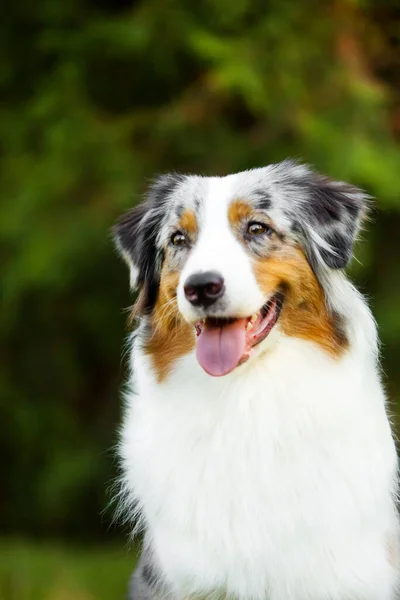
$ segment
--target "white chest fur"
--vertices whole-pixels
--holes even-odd
[[[363,363],[351,352],[337,362],[307,342],[282,337],[274,351],[249,362],[224,378],[214,379],[203,373],[192,354],[183,358],[165,383],[156,384],[148,360],[136,350],[135,362],[137,394],[128,395],[121,447],[126,487],[141,507],[157,559],[178,597],[220,591],[240,599],[297,600],[393,600],[397,572],[394,555],[397,545],[397,522],[393,500],[396,487],[396,457],[377,372],[371,358]]]

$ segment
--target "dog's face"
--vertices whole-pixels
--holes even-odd
[[[149,316],[155,330],[182,328],[182,347],[188,348],[196,331],[196,352],[199,363],[207,373],[216,376],[227,374],[251,356],[253,349],[264,342],[273,328],[285,334],[305,338],[318,343],[333,354],[340,352],[347,343],[340,317],[329,312],[321,283],[331,270],[343,269],[351,258],[352,245],[365,209],[365,196],[357,189],[341,182],[334,182],[290,161],[280,164],[219,178],[194,176],[167,175],[159,178],[150,190],[147,200],[127,214],[116,227],[117,246],[130,266],[132,287],[139,289],[139,313]]]

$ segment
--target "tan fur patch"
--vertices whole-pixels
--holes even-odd
[[[128,320],[128,325],[129,327],[133,326],[136,320],[143,314],[143,310],[145,298],[145,290],[142,289],[139,293],[135,303],[130,309]]]
[[[236,199],[230,204],[228,212],[228,218],[232,226],[236,226],[240,224],[244,220],[249,218],[253,212],[251,205],[246,201],[242,199]]]
[[[175,361],[191,351],[195,344],[195,336],[194,329],[184,321],[178,309],[176,294],[179,278],[179,273],[170,271],[164,266],[161,275],[160,286],[158,298],[151,317],[152,336],[145,341],[144,348],[145,353],[150,355],[159,382],[163,381],[170,372]]]
[[[255,275],[260,287],[265,294],[271,294],[282,289],[285,298],[279,321],[280,327],[286,335],[311,341],[317,344],[334,357],[338,357],[344,352],[348,345],[348,341],[342,328],[339,316],[330,314],[327,308],[323,291],[302,251],[296,247],[282,244],[281,248],[270,257],[257,259],[254,268]]]
[[[186,231],[190,234],[195,235],[198,230],[198,225],[196,216],[194,212],[188,209],[183,211],[178,224],[178,228],[182,229]]]

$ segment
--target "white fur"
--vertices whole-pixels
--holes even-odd
[[[258,310],[266,302],[258,286],[252,270],[249,258],[243,247],[235,237],[230,227],[228,219],[228,209],[232,196],[236,175],[232,175],[224,178],[210,178],[207,195],[204,202],[202,218],[199,223],[200,235],[195,247],[189,256],[181,275],[178,290],[178,304],[181,312],[188,322],[198,321],[199,315],[199,309],[192,306],[185,297],[183,290],[183,286],[188,277],[193,274],[210,270],[220,272],[224,278],[226,290],[224,297],[224,311],[215,313],[223,316],[227,314],[245,318]]]
[[[172,372],[162,383],[158,383],[149,357],[140,350],[140,344],[132,342],[132,361],[135,369],[127,399],[120,451],[124,470],[124,484],[129,500],[138,502],[155,557],[177,598],[182,599],[192,594],[201,596],[221,592],[241,600],[394,600],[398,577],[398,521],[395,506],[397,487],[397,461],[378,369],[375,323],[364,301],[341,273],[330,273],[326,283],[330,302],[344,314],[349,324],[350,348],[340,359],[334,359],[313,343],[283,335],[278,325],[256,351],[252,359],[223,378],[211,378],[200,367],[193,352],[176,362]],[[199,242],[188,259],[180,282],[197,270],[218,269],[224,274],[229,298],[229,309],[251,313],[264,304],[245,252],[229,230],[226,214],[228,191],[232,180],[215,180],[208,197]],[[179,305],[189,322],[195,317],[180,288]]]

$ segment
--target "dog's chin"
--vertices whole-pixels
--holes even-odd
[[[195,326],[197,336],[196,353],[197,359],[202,368],[210,375],[217,377],[226,375],[245,362],[250,358],[254,347],[261,343],[269,334],[278,321],[284,299],[281,292],[276,292],[258,312],[244,318],[228,317],[207,317],[197,322]]]

